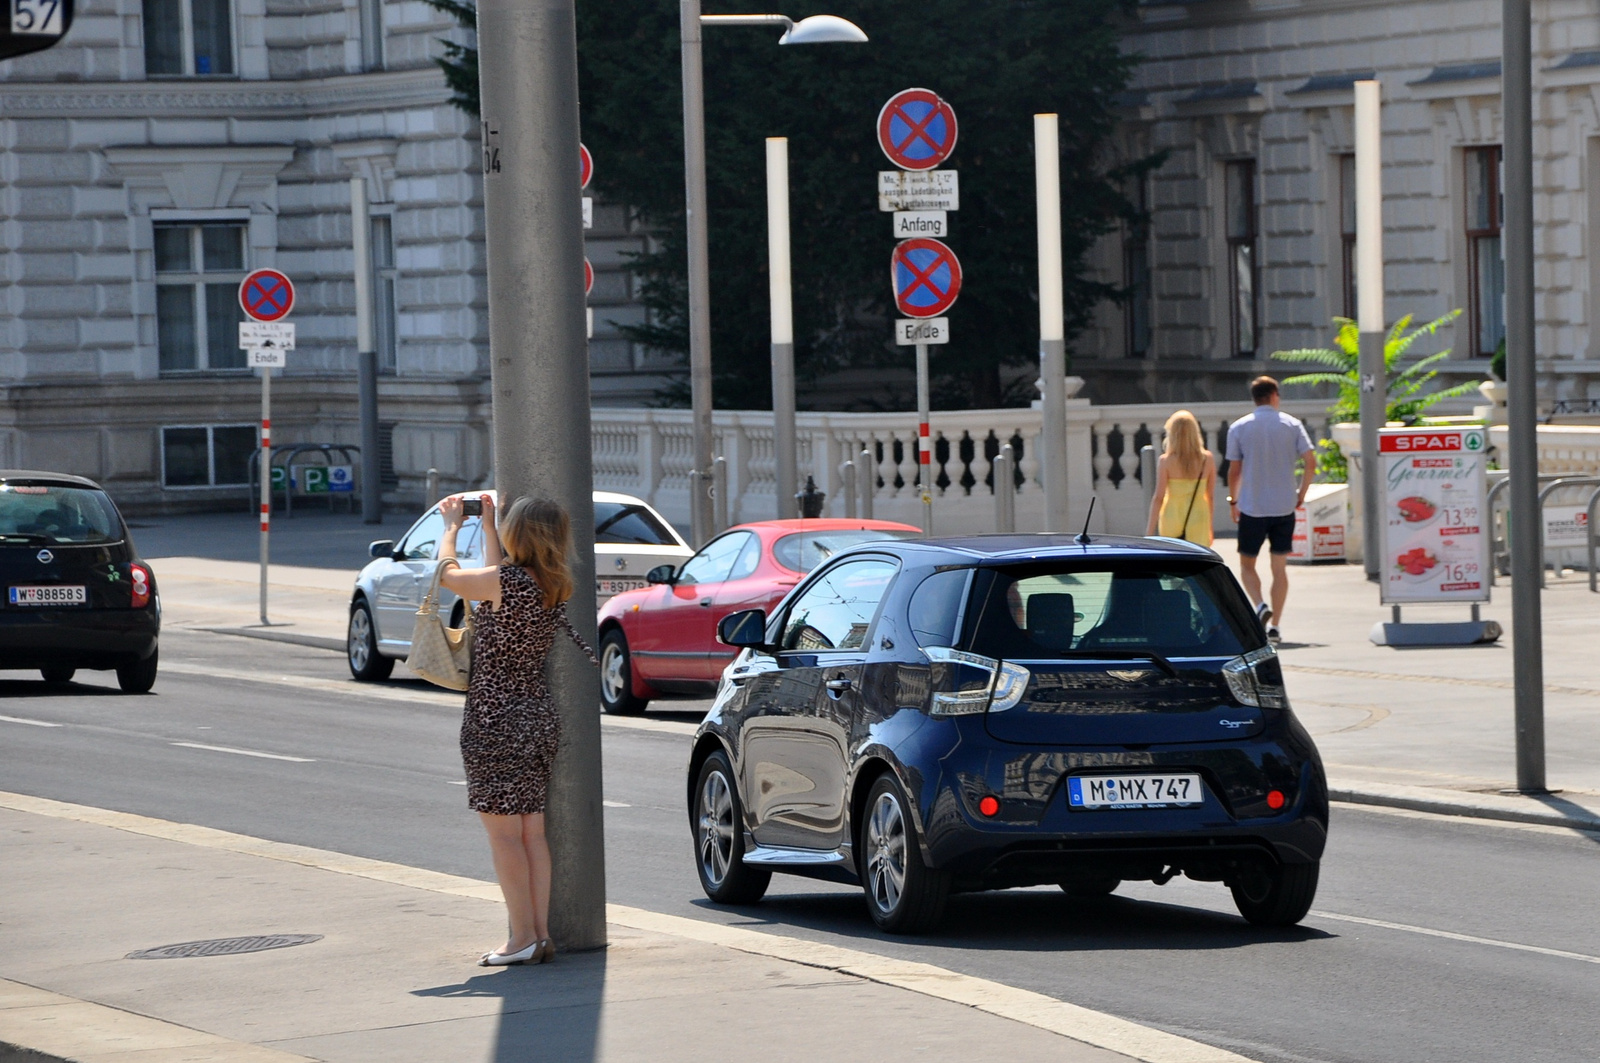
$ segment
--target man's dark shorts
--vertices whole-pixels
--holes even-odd
[[[1296,519],[1294,514],[1262,517],[1241,513],[1238,528],[1238,548],[1240,554],[1253,557],[1258,555],[1264,542],[1270,542],[1270,553],[1277,555],[1285,555],[1291,552],[1293,535]]]

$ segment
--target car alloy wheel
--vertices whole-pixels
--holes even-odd
[[[699,824],[699,856],[702,872],[710,883],[720,886],[726,878],[732,860],[735,836],[732,802],[726,778],[719,772],[711,772],[705,779],[701,789]]]
[[[645,712],[648,701],[633,695],[630,657],[626,637],[619,628],[612,628],[603,635],[600,648],[600,665],[602,708],[609,715],[636,715]]]
[[[863,804],[864,823],[858,828],[858,872],[872,918],[879,928],[890,933],[920,933],[933,929],[941,919],[950,888],[949,872],[925,865],[908,800],[894,775],[887,771],[876,779]]]
[[[376,632],[367,602],[359,601],[351,610],[347,632],[347,662],[354,679],[365,681],[376,681],[388,678],[393,671],[394,660],[379,653],[376,643]]]
[[[899,904],[905,885],[906,838],[904,816],[893,793],[882,792],[872,808],[868,826],[867,866],[868,886],[874,903],[882,912],[893,912]]]
[[[692,821],[697,873],[707,897],[719,904],[751,904],[761,899],[770,883],[771,871],[746,865],[743,861],[743,820],[738,793],[733,782],[734,775],[726,755],[720,750],[711,754],[701,766],[697,779]]]

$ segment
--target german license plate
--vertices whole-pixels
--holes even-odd
[[[598,594],[607,596],[648,586],[644,579],[624,578],[601,578],[596,581]]]
[[[1069,807],[1077,809],[1129,809],[1189,806],[1201,804],[1204,796],[1198,774],[1141,773],[1098,776],[1075,776],[1068,779]]]
[[[42,606],[87,604],[86,587],[82,585],[32,585],[9,587],[9,604],[20,606]]]

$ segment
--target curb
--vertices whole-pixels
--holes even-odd
[[[277,631],[240,628],[209,627],[197,629],[208,632],[304,646],[343,653],[346,647],[342,640],[330,637]]]
[[[1451,793],[1430,788],[1396,785],[1369,784],[1359,787],[1330,787],[1330,800],[1344,803],[1390,807],[1443,815],[1524,823],[1577,830],[1600,832],[1600,812],[1553,795],[1543,799],[1567,807],[1568,811],[1540,803],[1540,798],[1514,795]]]

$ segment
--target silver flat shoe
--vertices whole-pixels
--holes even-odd
[[[517,952],[509,954],[492,951],[483,955],[478,962],[480,966],[492,967],[516,965],[542,962],[538,959],[547,943],[547,939],[542,939]]]

